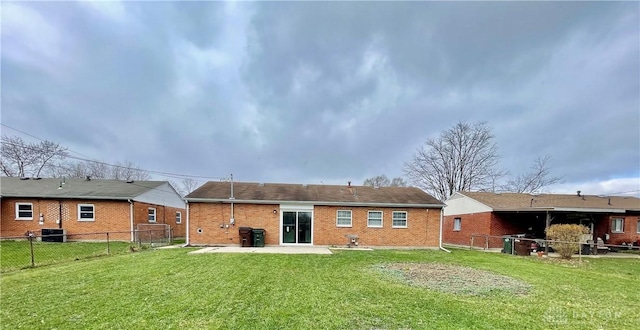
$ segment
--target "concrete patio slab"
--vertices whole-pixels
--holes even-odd
[[[225,247],[208,247],[191,252],[189,254],[208,253],[260,253],[283,254],[333,254],[327,247],[310,247],[288,246],[277,246],[253,247],[223,246]]]

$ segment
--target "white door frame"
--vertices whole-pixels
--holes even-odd
[[[314,218],[314,205],[308,204],[280,204],[279,208],[280,208],[279,234],[279,245],[288,246],[313,246]],[[283,212],[311,212],[311,243],[283,243]],[[297,232],[296,235],[297,238]]]

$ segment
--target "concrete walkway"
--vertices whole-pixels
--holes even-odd
[[[327,247],[314,247],[292,246],[277,246],[255,247],[224,246],[226,247],[208,247],[191,252],[189,254],[208,253],[260,253],[283,254],[333,254]]]

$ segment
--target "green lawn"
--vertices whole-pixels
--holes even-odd
[[[333,255],[209,254],[187,255],[193,249],[165,249],[90,259],[4,273],[0,281],[0,324],[7,329],[124,329],[422,329],[433,328],[456,329],[550,329],[635,329],[640,322],[640,259],[591,259],[581,264],[540,261],[535,257],[519,257],[455,249],[451,254],[435,251],[380,250],[376,251],[335,251]],[[500,291],[479,295],[464,295],[441,292],[406,284],[401,279],[379,271],[380,267],[391,263],[434,263],[459,265],[506,275],[526,282],[532,287],[527,295],[513,295]]]
[[[33,259],[35,267],[54,264],[99,256],[129,253],[131,243],[125,242],[111,242],[108,244],[105,242],[68,242],[64,243],[42,242],[33,240]],[[0,242],[0,273],[31,267],[32,263],[31,256],[31,248],[28,240],[12,241],[14,240],[4,240]]]

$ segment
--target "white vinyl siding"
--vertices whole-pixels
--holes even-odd
[[[405,211],[394,211],[392,214],[392,227],[395,228],[407,228],[407,212]]]
[[[94,221],[95,219],[95,208],[93,204],[78,204],[78,221]]]
[[[368,218],[367,225],[368,227],[381,228],[383,227],[383,212],[381,211],[369,211],[368,214]]]
[[[33,220],[33,207],[32,203],[17,203],[15,204],[16,216],[16,220]]]
[[[336,222],[336,226],[339,227],[352,227],[352,211],[350,210],[339,210],[337,211]]]
[[[624,218],[613,218],[611,224],[611,232],[614,233],[623,233],[624,231]]]
[[[148,210],[148,222],[153,223],[157,222],[156,221],[156,208],[149,207]]]

